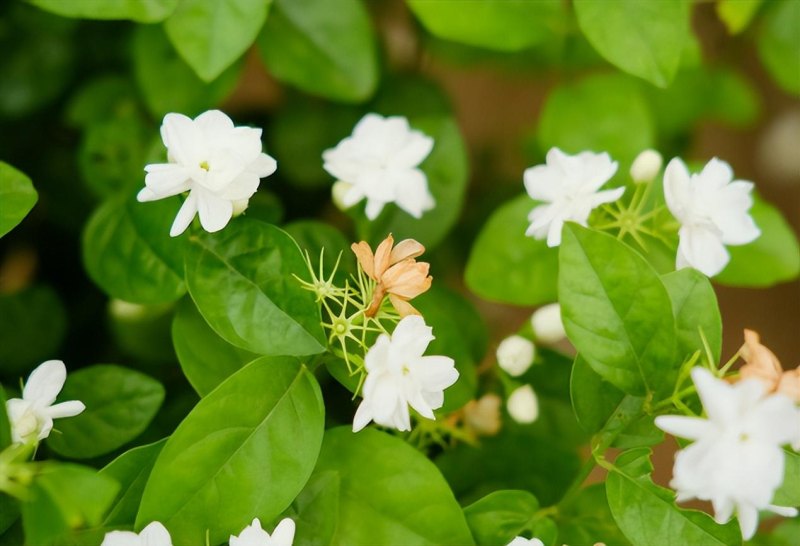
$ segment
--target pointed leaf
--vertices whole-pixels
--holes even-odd
[[[6,163],[0,161],[0,237],[6,234],[23,220],[37,202],[38,195],[28,177]]]

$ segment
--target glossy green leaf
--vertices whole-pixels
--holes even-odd
[[[716,364],[720,361],[722,346],[722,320],[714,289],[706,276],[691,267],[661,276],[670,297],[675,318],[677,354],[677,358],[687,358],[698,350],[706,354],[700,332],[705,338],[711,351],[712,364]]]
[[[30,499],[22,504],[22,519],[26,543],[41,546],[61,544],[59,537],[70,530],[98,526],[120,487],[113,478],[101,475],[91,468],[70,464],[61,464],[51,463],[38,474],[29,489]]]
[[[791,519],[787,519],[781,520],[768,534],[757,533],[754,538],[744,543],[748,546],[796,546],[797,538],[800,534],[800,518]]]
[[[800,245],[794,231],[776,208],[755,195],[753,207],[749,211],[761,233],[760,237],[747,245],[727,247],[732,259],[722,272],[714,278],[714,281],[725,285],[756,287],[765,287],[795,279],[800,273]]]
[[[90,19],[125,19],[143,23],[152,23],[164,20],[169,16],[178,4],[178,0],[61,0],[27,0],[32,4],[44,10],[66,17]]]
[[[303,289],[293,274],[305,278],[309,273],[297,245],[289,235],[274,226],[254,220],[238,219],[216,234],[203,233],[192,237],[186,256],[186,278],[190,293],[200,312],[211,327],[224,339],[236,346],[259,354],[272,355],[306,355],[322,352],[327,346],[320,322],[319,310],[312,293]]]
[[[796,507],[800,506],[800,487],[797,486],[800,484],[800,454],[797,453],[787,448],[784,452],[785,459],[783,484],[776,490],[771,503],[778,506],[785,506]]]
[[[650,392],[671,392],[680,361],[675,358],[675,322],[668,293],[657,274],[643,258],[629,247],[610,235],[567,223],[564,228],[559,256],[559,273],[558,289],[564,325],[570,340],[595,371],[612,384],[629,394],[640,395]]]
[[[6,234],[24,219],[36,203],[38,199],[38,195],[29,178],[21,172],[6,163],[0,161],[0,237]]]
[[[7,399],[5,391],[0,384],[0,452],[11,444],[11,427],[6,408],[6,403]]]
[[[571,154],[588,150],[608,152],[615,161],[631,162],[642,150],[655,146],[655,131],[652,115],[642,93],[641,86],[630,78],[616,74],[590,76],[576,82],[564,84],[555,88],[547,98],[540,117],[537,138],[540,151],[545,152],[552,147],[558,147]]]
[[[107,119],[121,117],[137,112],[139,106],[136,91],[131,81],[126,77],[115,75],[103,75],[88,81],[72,95],[66,109],[65,118],[70,125],[80,128],[84,128]]]
[[[266,522],[278,516],[299,493],[311,474],[321,446],[324,421],[324,408],[319,387],[311,374],[293,358],[255,360],[233,375],[200,401],[174,432],[158,457],[144,491],[136,523],[137,530],[157,519],[169,529],[175,544],[203,544],[208,530],[210,543],[216,544],[239,532],[256,517]]]
[[[649,458],[651,450],[644,448],[624,452],[615,463],[618,468],[609,473],[606,484],[608,502],[615,520],[623,532],[633,544],[672,544],[684,546],[721,546],[741,543],[741,538],[737,524],[734,520],[724,525],[717,524],[711,516],[699,511],[679,509],[675,504],[673,491],[654,484],[650,476],[653,468]]]
[[[468,524],[477,544],[481,546],[485,545],[508,544],[516,537],[527,531],[531,531],[539,505],[538,501],[535,496],[526,491],[514,490],[495,491],[464,508],[464,513]]]
[[[800,42],[797,38],[800,33],[800,4],[792,0],[778,0],[769,2],[762,26],[757,38],[758,51],[762,62],[774,81],[784,90],[795,95],[800,95],[800,71],[797,66],[800,61]]]
[[[527,217],[536,204],[528,195],[522,195],[498,208],[484,226],[473,245],[465,273],[465,280],[471,291],[485,299],[518,305],[537,305],[555,300],[557,296],[556,283],[558,272],[558,250],[547,246],[545,241],[526,236],[525,232],[529,225]]]
[[[174,12],[164,23],[167,34],[175,48],[202,80],[208,82],[214,80],[246,51],[254,41],[266,19],[272,0],[219,0],[212,2],[205,0],[183,0]]]
[[[19,501],[16,499],[4,493],[0,493],[0,545],[10,544],[6,539],[6,532],[19,521],[20,513]]]
[[[564,15],[563,6],[560,0],[542,0],[533,2],[525,0],[507,0],[500,2],[489,0],[479,0],[467,2],[451,2],[435,0],[408,0],[409,7],[427,30],[438,37],[480,47],[502,51],[518,51],[541,43],[553,37],[555,30],[561,26]]]
[[[313,220],[299,220],[283,226],[285,230],[297,243],[301,250],[306,251],[311,259],[313,265],[318,273],[320,255],[323,254],[323,273],[328,277],[338,259],[339,263],[338,270],[351,273],[356,272],[355,257],[350,248],[351,244],[339,230],[329,224]]]
[[[203,82],[178,54],[161,27],[143,25],[136,28],[132,42],[133,69],[136,83],[150,112],[158,119],[170,112],[179,112],[192,117],[212,108],[232,91],[238,80],[241,67],[236,63],[223,72],[211,83]]]
[[[178,306],[172,324],[172,338],[176,354],[183,372],[199,396],[205,396],[232,374],[257,357],[255,353],[233,346],[218,335],[201,316],[191,299],[185,298]]]
[[[394,234],[395,240],[414,238],[430,249],[440,243],[457,221],[462,208],[466,190],[468,173],[468,166],[465,146],[457,125],[451,117],[435,116],[433,117],[410,117],[409,122],[411,127],[424,133],[434,139],[434,146],[429,156],[418,166],[427,176],[429,189],[435,200],[435,207],[431,210],[424,212],[420,219],[416,219],[393,204],[386,206],[381,214],[373,221],[367,221],[362,212],[364,206],[360,204],[352,209],[358,211],[358,229],[360,237],[375,244],[382,240],[390,233]]]
[[[585,544],[605,543],[610,546],[627,546],[629,543],[616,524],[611,513],[606,496],[605,483],[597,483],[584,488],[574,497],[560,505],[556,518],[558,526],[558,544],[580,545]]]
[[[139,203],[132,197],[127,199],[117,198],[107,201],[96,210],[85,227],[82,239],[83,262],[90,277],[109,295],[132,303],[151,304],[175,301],[185,293],[186,289],[183,279],[182,260],[187,236],[172,238],[168,234],[176,212],[177,200],[169,199],[145,203]]]
[[[0,375],[10,378],[28,373],[36,366],[48,358],[56,358],[67,328],[66,311],[57,293],[47,285],[35,285],[11,294],[0,294]]]
[[[259,49],[271,73],[278,79],[309,93],[330,99],[351,102],[359,102],[369,98],[375,90],[378,79],[378,67],[375,40],[366,8],[359,0],[339,0],[335,3],[324,0],[275,0],[271,13],[258,39]]]
[[[754,17],[764,0],[718,0],[716,4],[716,12],[725,25],[729,33],[733,34],[737,34],[743,31],[747,27]]]
[[[72,458],[91,458],[111,452],[137,437],[148,426],[164,400],[165,390],[159,382],[142,373],[116,365],[96,365],[70,372],[58,400],[81,400],[87,407],[80,415],[58,422],[56,426],[62,433],[51,435],[47,441],[50,448],[57,453]]]
[[[593,47],[608,61],[624,71],[644,79],[660,87],[667,87],[676,73],[690,34],[690,3],[683,0],[662,0],[655,2],[636,0],[607,0],[600,2],[589,0],[574,0],[574,6],[579,26]]]
[[[317,490],[335,488],[332,493],[318,492],[316,496],[328,497],[328,505],[334,505],[338,496],[338,510],[333,514],[335,525],[333,530],[302,527],[298,521],[298,543],[320,543],[321,536],[326,534],[325,543],[359,545],[387,544],[420,545],[466,545],[474,543],[462,512],[452,493],[436,467],[422,454],[400,439],[373,429],[366,429],[356,434],[347,426],[326,431],[321,453],[309,485]]]
[[[144,178],[143,166],[146,162],[149,128],[135,115],[126,114],[92,123],[86,128],[78,154],[79,165],[84,182],[98,197],[107,198],[123,193],[128,196],[133,189],[142,185]]]
[[[100,475],[108,476],[114,479],[120,484],[120,488],[103,522],[105,526],[128,525],[133,525],[139,508],[144,488],[154,464],[167,440],[164,439],[154,443],[137,447],[124,453],[100,470]]]

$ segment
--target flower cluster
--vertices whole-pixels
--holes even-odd
[[[244,528],[238,536],[231,535],[229,539],[229,546],[292,546],[295,532],[295,522],[289,518],[285,518],[279,522],[271,535],[263,529],[258,518],[255,518],[250,525]],[[139,533],[128,531],[113,531],[106,533],[101,546],[172,546],[172,539],[167,529],[158,520],[149,524]]]

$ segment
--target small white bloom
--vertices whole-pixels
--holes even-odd
[[[272,157],[262,152],[261,129],[234,126],[232,120],[220,110],[210,110],[193,119],[181,114],[170,113],[165,116],[161,128],[162,140],[168,151],[168,163],[146,165],[145,186],[136,197],[141,202],[157,200],[189,192],[170,230],[170,235],[174,237],[184,232],[197,213],[204,229],[209,232],[219,231],[227,225],[234,213],[234,204],[250,198],[257,190],[261,179],[275,172],[278,164]]]
[[[517,536],[506,546],[544,546],[544,543],[540,539],[536,538],[527,539],[521,536]]]
[[[36,368],[30,375],[23,389],[22,398],[14,398],[7,400],[7,412],[11,424],[12,442],[37,442],[46,438],[50,433],[53,427],[53,419],[74,416],[79,414],[85,409],[85,405],[79,401],[68,401],[53,405],[58,394],[62,389],[66,379],[66,367],[62,361],[51,360],[45,362]]]
[[[524,185],[531,198],[548,203],[535,207],[527,217],[531,223],[525,234],[540,239],[546,238],[548,247],[560,246],[563,222],[573,221],[585,226],[592,210],[602,204],[618,200],[624,192],[624,187],[603,191],[598,191],[616,172],[618,165],[607,153],[597,154],[589,151],[585,151],[573,156],[567,155],[557,148],[551,148],[546,157],[546,165],[539,165],[526,169],[524,173]]]
[[[525,373],[533,363],[535,355],[535,346],[530,340],[518,335],[512,335],[502,340],[498,346],[496,351],[496,355],[499,366],[510,375],[516,377]]]
[[[648,149],[641,152],[634,160],[630,169],[630,174],[633,181],[639,183],[649,182],[655,179],[659,172],[663,163],[663,158],[659,152],[651,149]]]
[[[523,424],[530,424],[536,421],[539,415],[538,399],[531,385],[524,385],[514,390],[507,400],[507,410],[511,417],[517,422]]]
[[[399,116],[385,117],[371,113],[364,116],[356,125],[351,136],[344,139],[334,148],[326,150],[323,154],[324,169],[339,180],[350,184],[340,197],[340,208],[348,208],[366,198],[366,216],[371,220],[376,219],[385,205],[392,202],[415,218],[420,218],[424,212],[433,208],[435,203],[429,189],[426,175],[418,167],[431,151],[434,143],[433,139],[419,131],[411,129],[406,118]]]
[[[173,546],[170,535],[166,528],[158,521],[154,521],[145,527],[139,534],[128,531],[112,531],[105,534],[104,539],[101,546]]]
[[[548,345],[557,343],[566,337],[566,333],[563,324],[561,316],[561,309],[559,303],[552,303],[544,306],[536,310],[531,317],[531,326],[536,340],[540,342]]]
[[[694,440],[692,444],[677,453],[670,486],[676,490],[678,502],[696,498],[713,502],[716,522],[723,524],[736,511],[744,539],[750,539],[756,531],[759,510],[770,510],[784,516],[797,515],[795,508],[778,507],[771,504],[775,490],[782,484],[784,477],[784,453],[781,446],[793,440],[797,433],[796,409],[791,399],[782,395],[766,395],[765,385],[757,379],[747,379],[731,385],[702,368],[694,368],[691,374],[708,419],[683,416],[658,416],[655,422],[658,427],[672,435]]]
[[[444,400],[443,390],[455,383],[459,375],[454,366],[454,359],[444,356],[422,356],[433,337],[431,329],[420,315],[408,315],[398,323],[391,337],[381,334],[365,356],[367,375],[362,392],[363,400],[356,412],[353,425],[353,432],[359,431],[371,421],[383,426],[392,427],[402,431],[411,430],[408,405],[428,419],[435,419],[433,410],[442,407]]]
[[[229,539],[229,546],[292,546],[295,532],[295,522],[290,518],[285,518],[279,522],[271,535],[263,529],[258,518],[255,518],[252,523],[248,526],[237,536],[231,535]]]
[[[708,276],[714,276],[724,269],[730,258],[725,245],[743,245],[751,242],[759,237],[760,231],[748,212],[753,203],[751,194],[753,182],[733,180],[733,172],[729,164],[716,158],[709,161],[700,173],[691,175],[681,159],[675,157],[668,165],[664,174],[664,192],[667,205],[672,214],[680,223],[676,268],[693,267]]]
[[[332,201],[338,209],[344,211],[348,209],[352,206],[352,202],[350,205],[345,204],[345,197],[353,186],[353,184],[338,179],[333,185],[331,190],[332,192]]]

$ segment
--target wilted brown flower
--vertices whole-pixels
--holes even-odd
[[[497,434],[501,427],[501,420],[500,409],[502,405],[502,400],[497,394],[489,393],[476,400],[469,401],[463,408],[463,416],[465,427],[476,435],[487,436],[492,436]]]
[[[394,246],[394,240],[391,234],[377,246],[374,256],[368,243],[364,241],[350,245],[364,272],[377,283],[372,299],[365,315],[372,317],[377,313],[384,298],[387,294],[393,306],[402,317],[420,313],[407,301],[429,290],[433,278],[428,275],[429,263],[417,262],[415,258],[424,253],[425,247],[414,239],[406,239]]]
[[[769,391],[783,394],[790,397],[796,401],[800,401],[800,369],[784,371],[777,357],[766,347],[760,343],[760,335],[756,332],[745,328],[744,333],[745,342],[740,351],[742,356],[746,363],[740,370],[740,379],[756,378],[764,382],[767,386]]]

